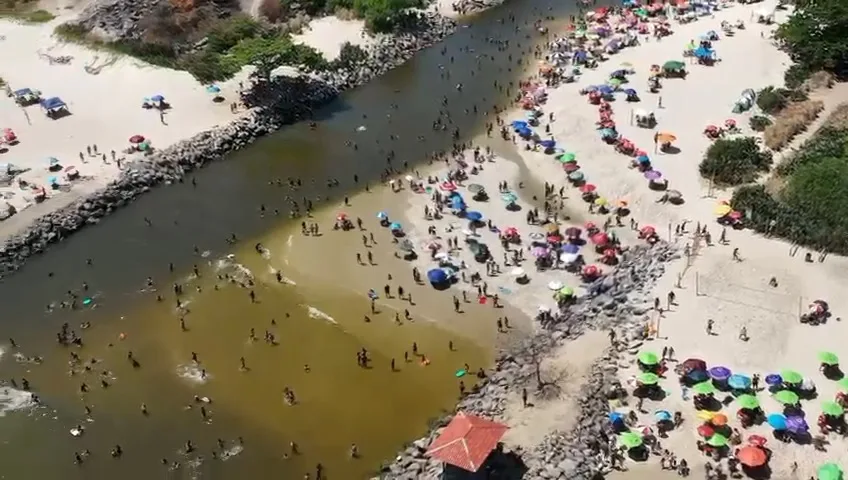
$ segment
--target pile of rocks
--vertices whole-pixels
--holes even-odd
[[[530,384],[534,371],[532,356],[551,351],[566,342],[575,339],[589,329],[615,329],[622,340],[614,348],[610,348],[592,367],[590,378],[582,389],[579,400],[580,412],[575,428],[568,432],[554,432],[532,449],[518,452],[528,469],[525,479],[591,479],[610,470],[600,451],[607,446],[598,440],[606,429],[610,393],[618,388],[618,363],[626,349],[631,348],[627,341],[640,335],[652,303],[650,293],[657,280],[664,274],[666,263],[679,257],[675,246],[662,243],[652,247],[638,246],[628,252],[617,269],[597,280],[590,289],[594,294],[580,299],[568,308],[557,321],[542,325],[542,332],[529,339],[515,351],[500,355],[496,362],[495,371],[484,381],[478,390],[462,399],[455,409],[495,419],[503,415],[509,391],[519,392]],[[381,470],[381,479],[407,479],[438,478],[442,470],[441,464],[425,457],[426,449],[438,434],[438,430],[450,420],[449,416],[439,420],[428,436],[414,442]]]

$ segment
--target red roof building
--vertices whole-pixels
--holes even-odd
[[[436,459],[471,472],[476,472],[496,446],[508,428],[502,424],[471,415],[459,412],[431,445],[426,454]]]

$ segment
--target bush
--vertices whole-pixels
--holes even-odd
[[[349,42],[345,42],[342,46],[338,57],[331,63],[334,68],[349,69],[347,70],[354,69],[368,58],[367,52],[358,45],[354,45]]]
[[[817,132],[814,137],[805,142],[797,152],[779,165],[776,169],[777,174],[785,177],[791,175],[800,167],[817,162],[824,158],[837,157],[848,158],[848,134],[843,130],[825,126]]]
[[[710,179],[715,183],[721,185],[737,185],[754,181],[760,173],[768,171],[773,161],[770,153],[761,151],[754,136],[740,138],[716,140],[707,150],[704,160],[700,163],[699,170],[702,177]]]
[[[768,86],[757,92],[756,102],[758,107],[767,114],[774,115],[784,108],[788,104],[788,100],[782,89],[776,89],[772,86]]]
[[[259,34],[261,30],[261,25],[246,15],[235,15],[218,23],[208,32],[206,48],[214,53],[224,53],[244,39],[250,38]]]
[[[749,124],[751,129],[757,132],[761,132],[765,130],[769,126],[773,123],[768,117],[760,115],[755,115],[750,118]]]
[[[795,136],[804,131],[818,116],[825,106],[822,101],[806,101],[792,103],[779,114],[772,125],[766,128],[764,132],[764,141],[766,146],[775,151],[780,150],[790,143]]]
[[[777,29],[777,36],[795,64],[786,71],[785,82],[788,88],[796,88],[814,72],[821,70],[829,71],[843,78],[848,72],[848,38],[845,34],[848,29],[848,4],[843,0],[820,0],[814,1],[804,0],[795,2],[795,10],[788,20]]]

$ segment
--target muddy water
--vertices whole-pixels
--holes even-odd
[[[103,223],[72,237],[0,285],[3,334],[18,341],[19,349],[8,348],[0,363],[1,378],[27,378],[46,406],[7,413],[0,420],[0,478],[95,478],[255,478],[303,476],[321,462],[328,478],[364,478],[408,439],[423,433],[429,420],[452,406],[458,396],[457,368],[486,366],[497,341],[492,310],[470,305],[462,315],[453,314],[449,297],[412,284],[407,268],[392,259],[387,239],[376,232],[375,267],[356,267],[351,258],[360,234],[328,231],[343,196],[374,182],[390,149],[398,153],[394,165],[419,162],[430,152],[450,145],[449,133],[431,130],[443,96],[462,137],[469,138],[484,120],[483,112],[504,98],[491,81],[508,81],[518,75],[520,50],[543,39],[526,23],[550,5],[544,0],[508,4],[474,18],[451,38],[374,83],[352,93],[318,114],[319,128],[313,132],[303,125],[292,126],[197,174],[197,187],[187,184],[160,188]],[[283,221],[289,209],[285,196],[311,198],[324,207],[314,218],[325,229],[325,237],[301,237],[298,222]],[[376,208],[396,208],[377,192],[353,197],[348,214],[364,217],[366,228],[374,229]],[[363,318],[370,310],[365,291],[403,284],[415,300],[381,299],[369,323]],[[65,299],[68,290],[93,301],[80,310],[45,312],[45,305]],[[65,322],[85,339],[83,348],[57,346],[54,335]],[[234,272],[233,262],[253,272],[255,285],[246,289],[217,277]],[[303,177],[305,185],[295,192],[268,180]],[[562,19],[574,6],[552,1],[550,14]],[[501,53],[486,37],[510,39],[510,50]],[[364,347],[369,352],[369,368],[357,366],[356,353]],[[16,360],[14,354],[45,357],[40,366]],[[177,310],[174,282],[183,284],[183,311]],[[90,370],[68,364],[71,351],[79,354]],[[296,405],[285,405],[282,391],[287,387],[295,391]],[[396,324],[393,313],[409,309],[413,319]],[[74,452],[90,451],[82,466],[73,466]],[[254,252],[257,240],[271,250],[267,259]],[[356,442],[362,458],[348,459],[349,446]],[[68,430],[77,425],[85,426],[85,434],[73,438]],[[278,283],[273,271],[280,269],[291,282]],[[327,189],[327,177],[338,178],[343,185]],[[124,451],[119,459],[109,455],[117,443]],[[288,444],[297,441],[300,453],[292,456]],[[276,338],[274,346],[263,340],[266,330]],[[157,290],[145,289],[145,277],[151,277]],[[208,397],[212,403],[195,403],[193,396]],[[509,23],[509,15],[516,15],[517,32]],[[345,146],[346,139],[357,143],[358,150]],[[227,244],[231,232],[241,240]],[[411,351],[415,341],[421,357]]]

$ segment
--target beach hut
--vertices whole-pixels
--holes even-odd
[[[40,103],[47,116],[52,119],[56,119],[66,115],[71,114],[66,103],[58,97],[52,97],[41,101]]]
[[[435,459],[470,472],[477,472],[498,444],[508,427],[502,424],[464,413],[459,412],[428,448],[427,455]]]

